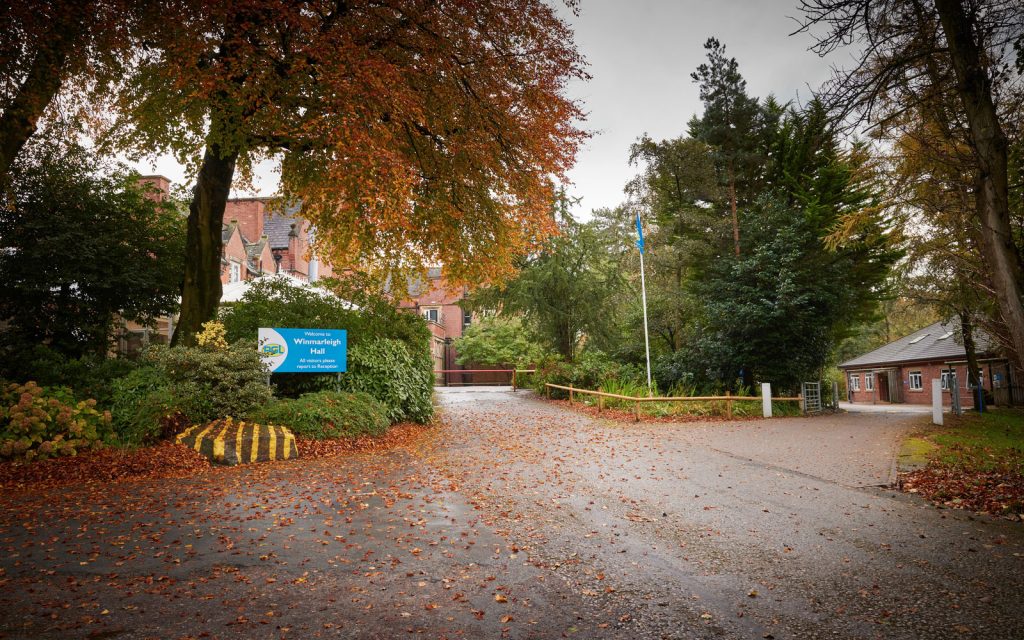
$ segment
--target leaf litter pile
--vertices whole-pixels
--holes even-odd
[[[0,461],[0,488],[36,490],[43,488],[90,484],[106,484],[122,481],[185,478],[210,472],[212,465],[206,458],[188,447],[170,442],[163,443],[131,450],[108,447],[71,456],[31,462],[15,461]],[[301,458],[311,459],[365,453],[377,453],[409,445],[429,430],[429,426],[407,423],[393,425],[383,436],[317,440],[298,436],[296,442]]]
[[[981,464],[953,464],[940,459],[933,459],[923,468],[899,475],[902,490],[912,493],[916,493],[935,503],[946,507],[963,509],[1000,516],[1015,520],[1024,520],[1024,465],[1009,458],[986,460]]]

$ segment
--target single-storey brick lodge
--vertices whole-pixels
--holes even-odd
[[[848,400],[853,403],[877,404],[884,403],[932,404],[932,386],[936,381],[942,387],[944,404],[951,404],[953,387],[958,388],[962,406],[969,407],[974,405],[974,392],[968,380],[966,350],[956,337],[955,325],[948,322],[937,322],[877,349],[842,363],[838,366],[846,375]],[[995,404],[1004,405],[1020,402],[1020,387],[1006,359],[995,353],[991,339],[981,331],[974,331],[981,383]]]

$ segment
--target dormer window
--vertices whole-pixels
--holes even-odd
[[[230,262],[230,269],[229,282],[239,282],[241,279],[241,265],[236,262]]]

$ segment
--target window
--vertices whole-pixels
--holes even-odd
[[[923,381],[922,374],[919,370],[914,372],[910,372],[909,377],[909,388],[912,390],[923,390]]]
[[[472,311],[463,311],[463,326],[469,326],[472,321]]]
[[[230,271],[229,282],[236,282],[240,281],[241,277],[241,273],[240,264],[235,262],[230,262]]]
[[[977,374],[977,378],[979,382],[983,387],[984,379],[983,374],[983,370],[979,369]],[[972,389],[976,388],[971,384],[970,379],[968,376],[967,384],[967,388]]]
[[[944,390],[949,390],[957,386],[957,377],[955,371],[942,371],[940,381],[941,379],[941,388]]]
[[[856,391],[860,391],[860,378],[859,374],[850,374],[850,386],[851,390]]]
[[[437,323],[439,320],[439,309],[435,308],[430,308],[428,309],[424,309],[422,313],[424,318],[428,321]]]
[[[865,376],[865,389],[868,391],[874,391],[874,373],[866,373]]]

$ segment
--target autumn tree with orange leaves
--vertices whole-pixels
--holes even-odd
[[[395,276],[441,262],[450,283],[484,282],[510,274],[514,258],[529,250],[556,228],[550,216],[555,181],[565,176],[584,137],[581,107],[563,94],[568,81],[587,77],[569,28],[543,0],[421,0],[284,2],[269,0],[239,0],[222,3],[184,1],[134,61],[135,71],[119,89],[117,125],[108,133],[106,144],[148,155],[170,151],[190,165],[196,176],[188,223],[187,260],[176,344],[189,344],[200,324],[214,316],[220,299],[221,226],[231,183],[249,179],[254,162],[270,157],[280,159],[282,198],[302,202],[302,215],[315,225],[319,254],[337,266],[357,265],[364,270]]]

